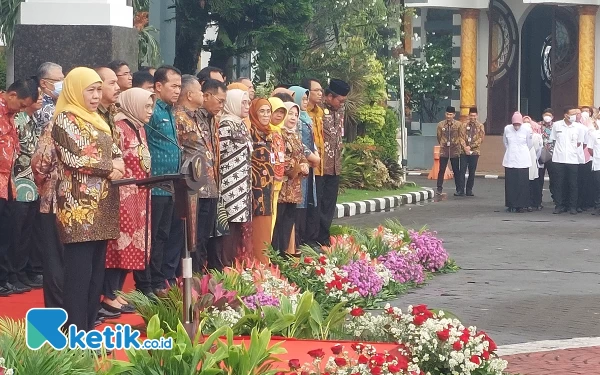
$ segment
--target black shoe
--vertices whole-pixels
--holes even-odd
[[[554,214],[561,214],[563,212],[562,208],[557,206],[554,210],[553,213]]]
[[[144,294],[147,298],[151,300],[156,300],[154,301],[158,300],[158,296],[152,292],[145,292]]]
[[[29,277],[22,279],[21,278],[22,283],[34,289],[41,289],[43,286],[43,278],[41,275],[37,275],[34,277]]]
[[[578,211],[579,210],[574,209],[570,209],[570,214],[573,215],[577,215]]]
[[[437,188],[436,194],[439,195],[441,195],[443,191],[443,189],[441,188]]]
[[[120,309],[117,309],[111,306],[112,309],[116,309],[117,311],[118,312],[113,312],[106,309],[104,306],[107,306],[107,304],[102,303],[102,307],[98,312],[98,317],[102,317],[106,319],[112,319],[119,318],[121,315]]]
[[[518,213],[523,213],[526,211],[522,208],[517,208],[515,212]]]
[[[136,309],[134,305],[127,303],[129,304],[122,305],[120,309],[120,312],[123,314],[128,314],[135,313],[136,311]]]
[[[14,286],[12,284],[6,283],[7,284],[0,285],[0,297],[5,297],[15,294]]]
[[[154,289],[153,292],[157,297],[162,298],[166,297],[168,294],[168,289],[164,288],[156,288],[158,289]]]
[[[528,207],[527,210],[527,212],[533,212],[533,207]]]
[[[460,197],[465,196],[465,193],[463,192],[457,192],[453,194],[455,195],[454,196]]]
[[[99,319],[97,319],[94,323],[94,328],[97,327],[103,323],[103,321]]]
[[[472,191],[467,191],[466,193],[466,197],[467,196],[473,197],[474,195]]]
[[[576,209],[577,213],[582,213],[583,211],[583,209],[582,208],[578,208]]]
[[[11,284],[13,285],[15,289],[15,293],[19,294],[22,293],[28,292],[32,290],[32,288],[28,286],[21,282],[21,281],[18,280]]]

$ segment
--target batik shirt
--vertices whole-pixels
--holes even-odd
[[[457,158],[462,154],[466,144],[465,128],[459,121],[453,120],[449,122],[445,120],[438,123],[437,130],[437,139],[440,146],[440,156],[448,158]]]
[[[10,114],[4,98],[0,97],[0,199],[7,199],[10,197],[15,198],[16,192],[13,171],[14,161],[19,151],[19,141],[14,122],[14,114]]]
[[[553,154],[554,150],[554,142],[550,140],[550,136],[552,132],[553,122],[550,122],[550,124],[546,124],[543,122],[538,123],[541,125],[542,131],[543,146],[551,153],[549,154]]]
[[[168,174],[175,174],[179,173],[181,162],[181,150],[178,143],[175,120],[172,114],[172,107],[163,101],[158,99],[152,116],[149,123],[145,127],[149,147],[152,160],[152,167],[151,172],[152,176],[158,176]],[[161,196],[171,196],[171,193],[161,189],[155,188],[152,191],[152,195]]]
[[[176,106],[173,112],[177,129],[177,135],[180,145],[183,149],[183,158],[186,159],[199,155],[201,162],[201,171],[200,178],[201,186],[197,196],[200,198],[218,198],[218,189],[217,187],[218,175],[218,141],[215,137],[214,120],[203,108],[197,111],[192,111],[182,106]]]
[[[323,175],[341,175],[341,165],[342,141],[344,122],[344,110],[342,109],[335,111],[327,106],[323,110],[324,114],[323,121],[324,152],[321,156],[323,160]]]
[[[230,222],[248,222],[251,218],[251,163],[250,156],[252,149],[252,140],[244,122],[238,122],[226,120],[220,123],[218,128],[220,139],[220,170],[222,195]]]
[[[16,200],[22,202],[32,202],[38,199],[38,192],[34,180],[32,169],[32,157],[35,151],[40,136],[41,128],[37,127],[34,117],[24,112],[20,112],[15,118],[15,124],[19,137],[20,151],[14,165],[14,174],[17,193]]]
[[[272,210],[273,189],[274,181],[274,169],[272,159],[272,135],[264,133],[252,127],[251,132],[253,143],[253,148],[251,160],[252,172],[252,188],[253,198],[252,202],[253,210],[253,216],[272,216]]]
[[[296,132],[290,133],[284,129],[282,132],[282,136],[285,142],[285,175],[284,180],[278,201],[280,203],[300,203],[303,197],[302,192],[302,187],[301,182],[307,177],[298,170],[300,164],[308,164],[307,160],[304,154],[304,146],[297,133]]]
[[[117,239],[119,235],[119,189],[111,185],[108,176],[113,172],[113,159],[122,157],[120,149],[112,140],[112,136],[98,130],[89,123],[69,112],[62,112],[56,116],[52,130],[52,136],[57,148],[59,183],[57,190],[57,223],[61,240],[65,244],[71,243]]]
[[[54,99],[50,96],[46,94],[43,94],[42,101],[42,107],[32,115],[35,121],[35,125],[38,129],[37,131],[41,134],[42,132],[51,121],[55,111],[56,105]]]
[[[484,138],[485,134],[484,125],[479,122],[472,123],[468,122],[464,124],[464,133],[466,137],[465,140],[466,146],[469,146],[472,153],[471,155],[480,155],[481,153],[480,148]]]

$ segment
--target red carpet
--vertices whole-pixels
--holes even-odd
[[[42,290],[34,290],[27,293],[5,297],[0,297],[0,317],[9,317],[16,320],[20,320],[25,319],[26,314],[29,309],[39,307],[44,307]],[[281,360],[281,368],[287,368],[287,363],[289,359],[299,359],[301,363],[311,362],[311,359],[307,352],[314,349],[323,349],[326,353],[328,359],[331,354],[330,348],[340,341],[324,341],[302,340],[278,338],[272,338],[272,344],[283,341],[288,354],[280,356]],[[120,323],[134,326],[143,325],[143,319],[136,314],[124,314],[118,319],[108,321],[107,323],[112,325]],[[398,346],[395,344],[376,343],[378,344],[373,344],[379,352],[390,351]],[[124,290],[130,291],[134,289],[133,277],[129,274],[126,280]],[[116,351],[111,357],[122,360],[128,359],[124,351]],[[249,342],[249,338],[240,337],[235,343]],[[350,347],[351,343],[342,343],[347,351],[352,352]],[[96,328],[101,331],[106,324]],[[145,334],[141,336],[145,339]]]

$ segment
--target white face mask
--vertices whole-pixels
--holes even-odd
[[[552,121],[552,117],[550,116],[544,116],[543,119],[545,123],[550,123]]]
[[[576,122],[576,115],[570,115],[569,117],[569,121],[572,123]]]
[[[54,83],[54,89],[52,92],[52,94],[57,98],[62,91],[63,87],[63,81],[59,81]]]
[[[584,119],[588,119],[590,116],[591,115],[587,112],[583,112],[582,111],[581,116]]]

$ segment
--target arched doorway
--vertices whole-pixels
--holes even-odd
[[[544,5],[538,5],[530,12],[525,21],[522,29],[521,74],[520,86],[521,90],[521,111],[536,119],[540,118],[543,110],[548,107],[552,108],[557,116],[561,117],[562,108],[567,105],[576,105],[578,92],[578,28],[577,13],[574,8]]]
[[[505,125],[510,123],[512,114],[518,107],[519,33],[517,22],[509,6],[502,0],[490,0],[489,22],[490,26],[488,84],[488,111],[486,125],[486,134],[502,134]]]

